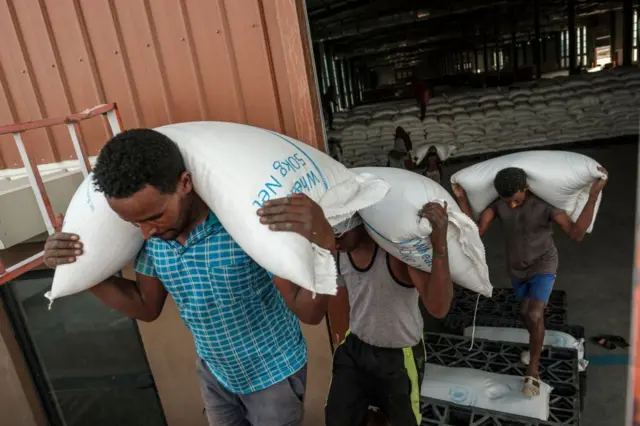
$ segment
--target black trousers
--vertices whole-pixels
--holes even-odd
[[[348,334],[344,342],[337,347],[334,356],[332,381],[325,410],[326,426],[366,426],[369,406],[376,406],[386,416],[393,426],[419,426],[421,422],[419,395],[425,367],[426,355],[425,347],[423,341],[413,347],[396,349],[376,347],[365,343],[353,334]]]

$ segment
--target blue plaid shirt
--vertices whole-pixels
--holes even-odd
[[[288,308],[284,300],[271,280],[272,276],[258,265],[238,246],[212,212],[208,219],[193,230],[184,247],[175,241],[166,241],[155,238],[148,239],[135,262],[135,270],[140,274],[159,278],[176,302],[183,320],[194,336],[197,353],[206,363],[213,374],[224,387],[235,394],[245,394],[266,388],[288,377],[303,367],[307,359],[307,349],[298,319]]]

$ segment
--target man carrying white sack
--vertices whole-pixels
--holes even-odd
[[[290,282],[270,274],[253,261],[235,242],[193,188],[192,180],[178,148],[169,138],[153,130],[137,129],[118,134],[101,149],[94,171],[95,186],[104,193],[112,209],[125,220],[138,226],[146,241],[135,262],[136,281],[113,277],[89,290],[110,307],[141,321],[153,321],[160,315],[168,293],[174,298],[184,322],[193,334],[198,355],[197,368],[209,423],[216,426],[274,426],[299,425],[302,419],[306,380],[307,350],[298,319],[309,324],[318,324],[327,312],[328,296],[316,295]],[[290,231],[298,233],[324,249],[334,250],[335,240],[331,227],[319,206],[304,195],[297,194],[289,198],[266,202],[255,218],[274,231]],[[51,267],[72,262],[82,253],[82,244],[78,235],[58,233],[49,237],[45,247],[45,263]]]
[[[326,426],[363,426],[367,424],[369,405],[377,406],[394,426],[421,425],[419,397],[426,359],[426,350],[422,340],[423,320],[419,305],[420,298],[430,313],[437,318],[443,318],[449,311],[453,290],[447,252],[447,209],[436,203],[429,203],[419,212],[420,216],[430,221],[433,231],[430,237],[433,250],[433,261],[431,273],[424,272],[409,266],[382,250],[367,233],[361,218],[357,215],[335,227],[340,289],[336,302],[349,318],[350,328],[344,341],[336,348],[333,365],[333,375],[326,407]]]
[[[539,364],[544,340],[544,311],[555,282],[558,263],[558,253],[553,240],[553,221],[572,238],[577,241],[582,240],[593,219],[597,199],[608,180],[600,179],[592,184],[587,204],[574,224],[567,213],[552,206],[531,193],[528,187],[526,173],[521,168],[506,168],[497,173],[493,184],[500,197],[481,213],[479,221],[479,230],[481,237],[496,217],[500,219],[506,234],[506,250],[509,273],[516,298],[522,301],[522,316],[530,335],[529,350],[523,353],[521,358],[523,363],[528,365],[522,393],[527,397],[539,396],[540,392]],[[471,209],[464,190],[458,185],[453,185],[453,190],[461,209],[472,218]],[[600,167],[600,171],[606,174],[606,170]]]

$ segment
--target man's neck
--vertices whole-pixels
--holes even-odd
[[[361,238],[360,244],[354,249],[352,253],[352,257],[363,258],[370,258],[375,249],[377,245],[373,239],[369,236],[365,230],[362,230],[363,234]]]
[[[206,221],[209,215],[210,211],[209,207],[206,204],[198,195],[194,193],[188,215],[187,224],[180,236],[176,240],[182,244],[184,244],[192,231],[199,225]]]

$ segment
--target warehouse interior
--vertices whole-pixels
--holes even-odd
[[[585,357],[590,363],[583,372],[579,366],[577,376],[558,378],[549,366],[547,379],[555,382],[557,399],[551,399],[549,424],[623,424],[625,417],[628,359],[627,349],[606,350],[589,340],[595,335],[608,334],[629,338],[636,199],[638,126],[640,99],[640,70],[638,66],[638,4],[634,1],[538,0],[504,1],[454,0],[446,2],[401,0],[306,0],[317,81],[322,99],[325,130],[330,154],[349,167],[388,165],[396,128],[400,125],[410,136],[409,154],[418,170],[426,147],[437,147],[440,157],[446,156],[442,185],[450,191],[449,178],[457,170],[495,156],[529,149],[558,149],[584,153],[608,168],[612,180],[605,190],[605,196],[594,231],[581,243],[572,242],[557,229],[556,240],[560,253],[560,269],[554,298],[547,310],[547,328],[584,340]],[[486,371],[507,370],[511,362],[516,375],[523,373],[518,357],[505,357],[497,368],[483,361],[494,356],[479,349],[473,353],[462,349],[462,342],[440,336],[468,334],[477,300],[458,289],[449,316],[440,322],[426,315],[427,359],[432,351],[434,363],[466,362]],[[475,325],[520,329],[505,267],[504,241],[499,226],[494,226],[484,238],[493,285],[502,289],[491,301],[481,302]],[[525,417],[438,404],[423,397],[424,424],[535,424]],[[425,117],[420,117],[419,98],[425,87],[430,91]],[[484,414],[486,423],[471,422]],[[519,348],[501,346],[501,353]],[[582,357],[576,349],[568,357]],[[549,363],[556,356],[551,348]],[[567,384],[573,391],[562,391]]]

